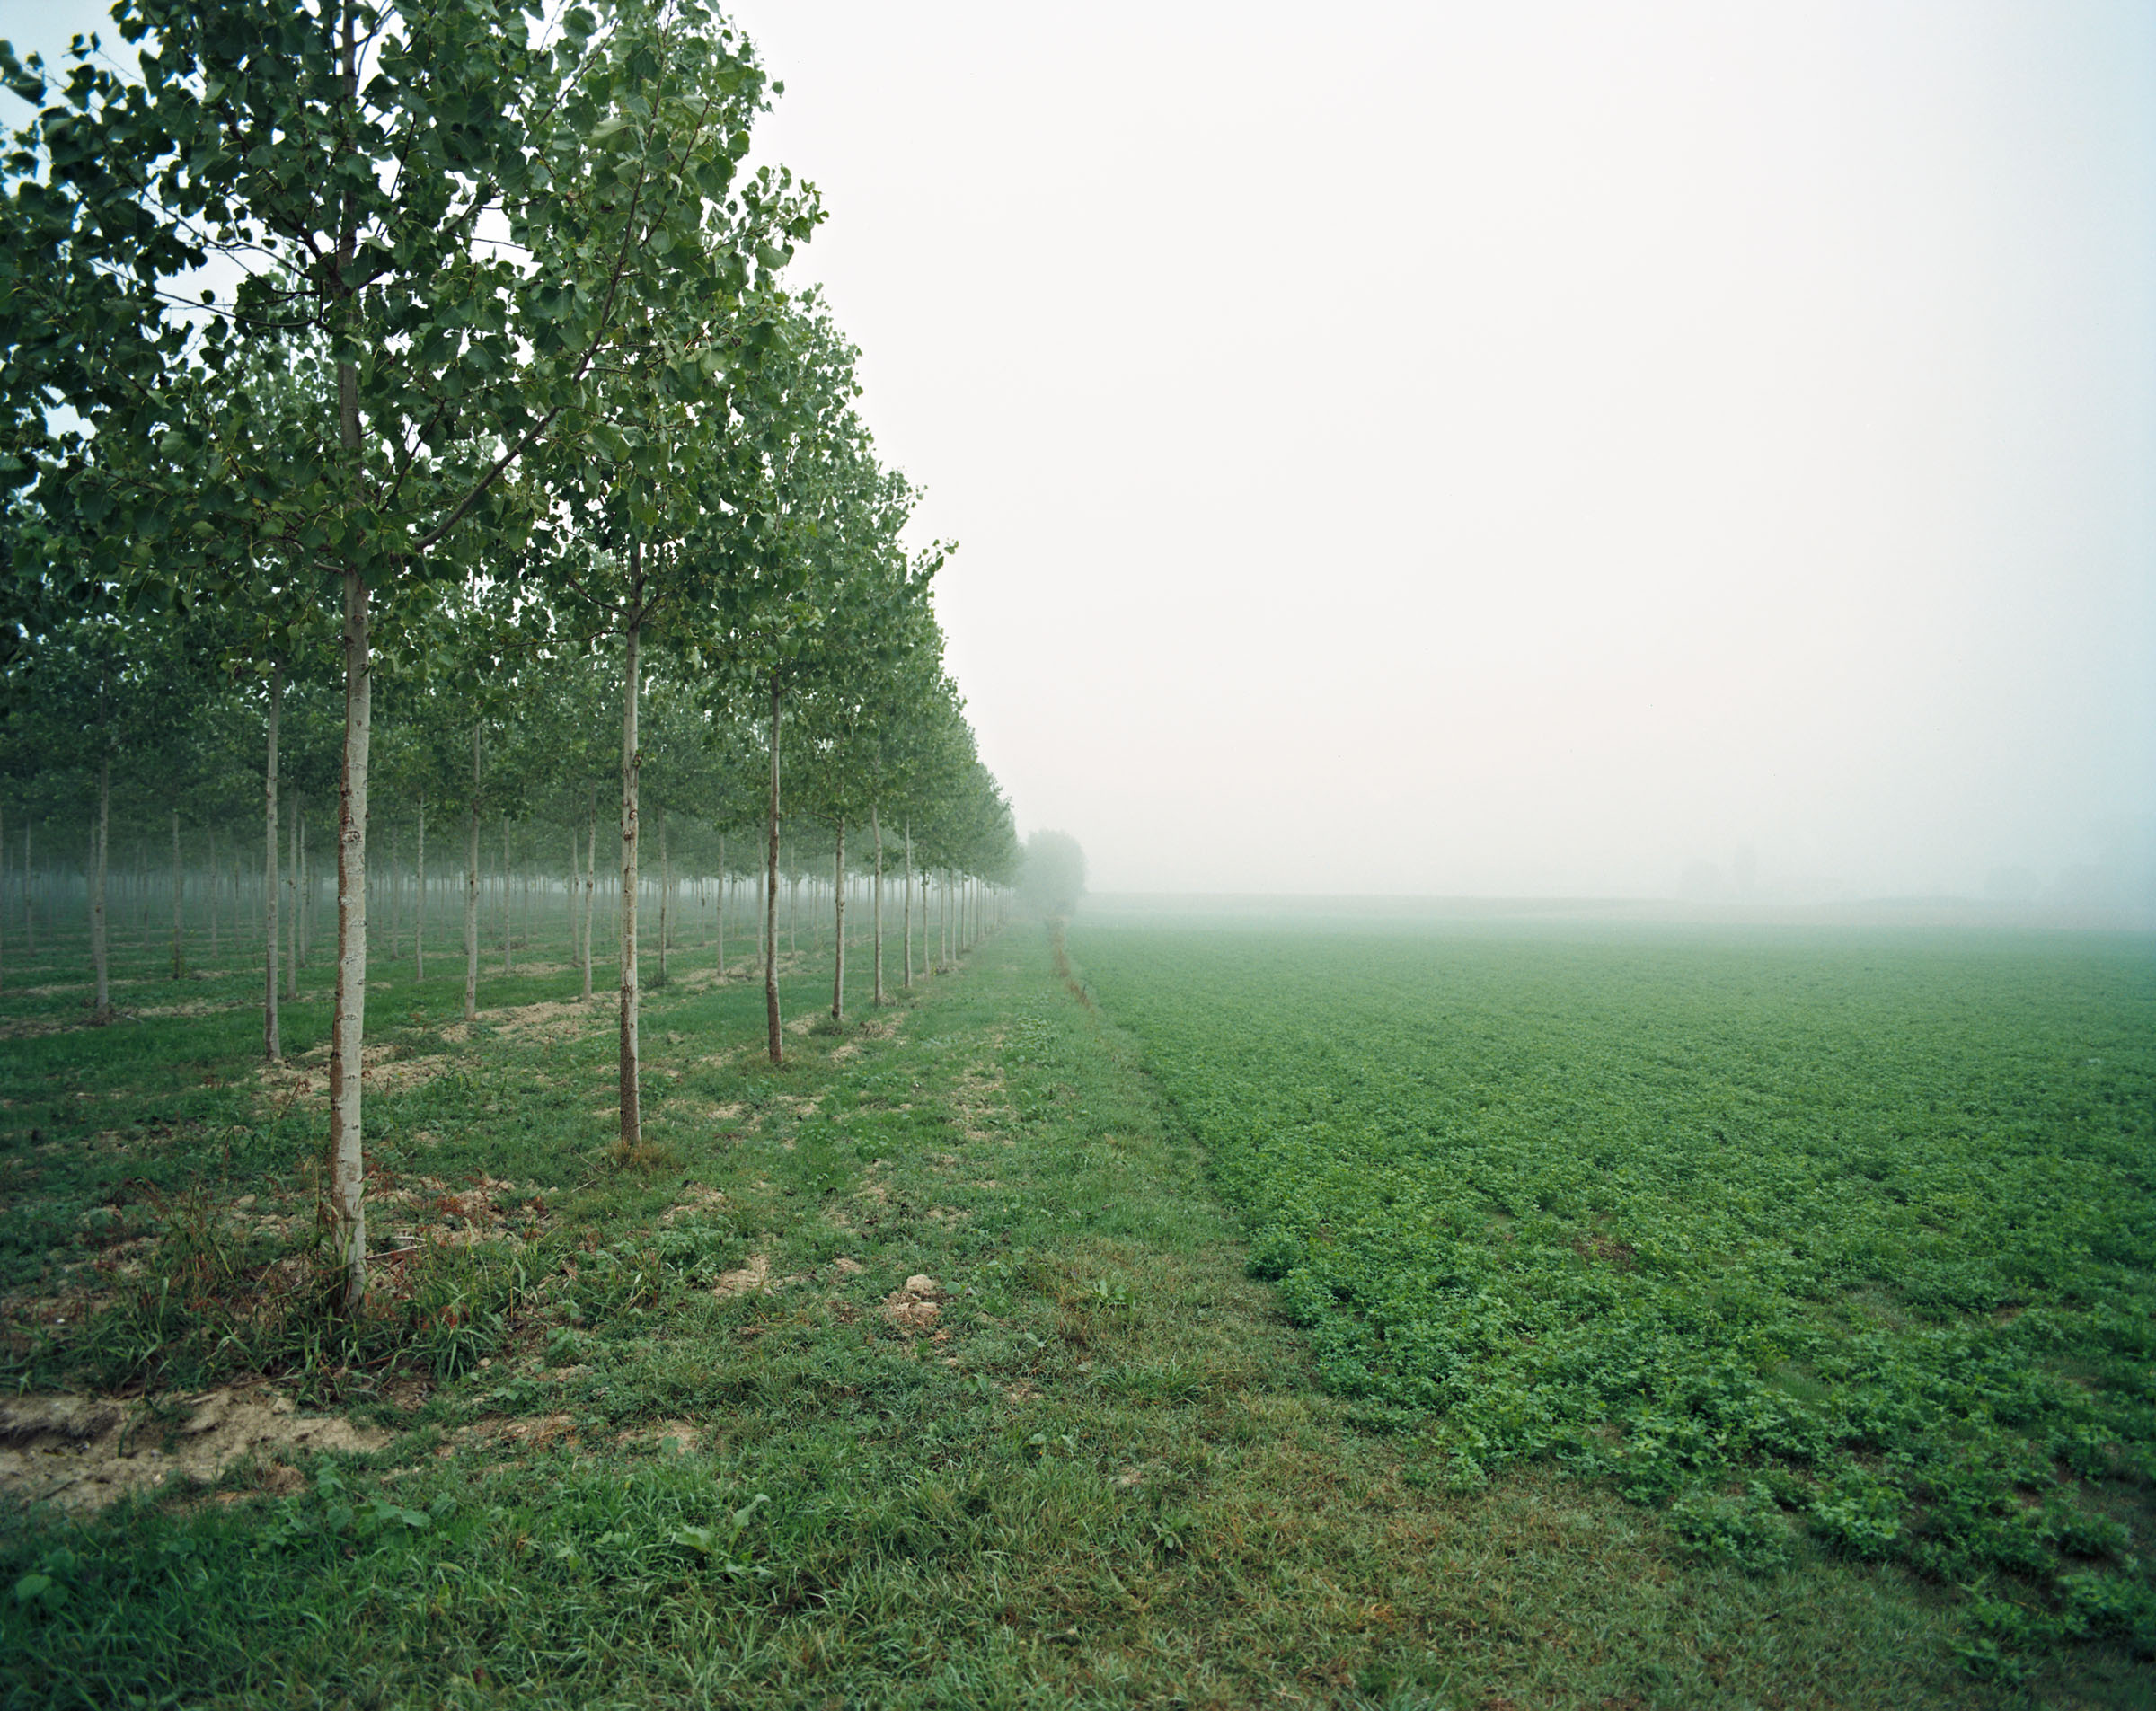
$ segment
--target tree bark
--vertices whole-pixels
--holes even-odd
[[[593,995],[592,982],[594,917],[596,889],[596,789],[590,798],[588,823],[588,842],[585,867],[581,998],[588,1002]]]
[[[482,740],[481,727],[475,721],[472,736],[472,788],[468,818],[468,843],[465,893],[464,931],[466,970],[464,1018],[466,1024],[475,1020],[479,949],[479,826]]]
[[[724,979],[726,964],[724,933],[724,919],[727,888],[726,841],[723,833],[719,839],[719,870],[716,891],[714,924],[715,931],[715,957],[716,973],[720,980]]]
[[[106,896],[110,796],[110,756],[100,760],[98,816],[93,837],[93,851],[92,905],[93,952],[95,986],[93,1024],[102,1027],[113,1019],[110,994]]]
[[[172,913],[171,979],[176,981],[184,978],[184,956],[182,932],[182,875],[179,811],[175,809],[171,814],[172,873]]]
[[[873,1003],[879,1008],[886,1002],[883,975],[883,857],[879,809],[871,805],[871,825],[875,852],[872,918],[873,934]]]
[[[637,913],[639,875],[639,789],[641,758],[638,739],[638,710],[641,630],[633,616],[626,630],[622,746],[621,851],[622,869],[622,940],[620,959],[619,1054],[620,1150],[625,1156],[641,1144],[641,1111]],[[641,604],[641,542],[632,543],[632,613]]]
[[[661,871],[659,892],[658,956],[658,983],[663,987],[667,982],[667,962],[668,942],[672,922],[672,899],[673,892],[667,833],[667,819],[663,807],[658,812],[658,838],[660,846]]]
[[[208,852],[206,883],[208,918],[208,952],[214,966],[218,957],[217,896],[218,878],[215,849],[214,825],[207,832]]]
[[[302,802],[296,797],[287,842],[285,881],[285,991],[287,1002],[298,1001],[299,938],[299,878]]]
[[[502,941],[505,975],[513,973],[512,908],[511,903],[512,890],[509,817],[505,811],[501,820],[503,859],[502,879]]]
[[[765,916],[764,939],[768,1057],[774,1066],[782,1063],[782,1035],[776,957],[781,837],[781,730],[782,689],[778,674],[773,671],[771,686],[768,815]]]
[[[427,906],[425,867],[425,802],[422,791],[416,798],[417,823],[415,858],[414,902],[414,961],[415,981],[423,982],[425,977],[424,942]]]
[[[308,871],[304,799],[295,802],[295,836],[294,868],[295,878],[294,930],[297,936],[294,954],[295,969],[305,966],[310,946],[308,935],[311,925],[311,877]],[[295,983],[293,996],[298,995]]]
[[[834,994],[831,1013],[835,1020],[843,1021],[845,966],[844,920],[846,899],[844,878],[844,818],[842,814],[835,821],[834,883],[835,952],[835,957]]]
[[[904,907],[902,971],[902,986],[909,991],[914,983],[911,957],[913,943],[913,913],[914,870],[910,835],[910,814],[905,820],[905,883],[902,894]]]
[[[281,1061],[278,1003],[278,734],[284,684],[280,665],[272,666],[268,705],[264,803],[266,841],[264,907],[265,966],[264,1046],[266,1059],[273,1063]]]
[[[346,718],[338,837],[337,965],[330,1075],[331,1127],[331,1211],[332,1235],[345,1274],[344,1310],[356,1317],[364,1307],[367,1253],[363,1182],[362,1095],[367,913],[366,843],[371,708],[367,587],[361,571],[348,569],[344,577],[345,612],[344,648]],[[347,389],[343,368],[340,370],[340,394]]]

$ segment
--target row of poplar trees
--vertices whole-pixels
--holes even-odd
[[[918,814],[938,825],[941,862],[997,879],[1013,858],[1008,807],[974,754],[929,601],[944,550],[901,543],[916,492],[879,462],[856,412],[855,354],[814,299],[788,293],[782,270],[823,218],[812,188],[748,161],[751,124],[777,91],[736,30],[694,0],[619,0],[553,13],[480,0],[443,7],[330,0],[121,0],[111,14],[138,64],[131,75],[88,39],[53,68],[0,47],[0,75],[32,111],[5,156],[0,257],[0,449],[10,750],[23,765],[74,766],[95,794],[93,937],[116,760],[154,702],[216,677],[260,709],[264,740],[265,909],[277,906],[276,731],[287,688],[324,672],[337,683],[336,957],[329,1080],[329,1209],[349,1310],[363,1307],[367,1266],[361,1103],[367,953],[369,788],[376,769],[427,771],[416,752],[468,740],[481,767],[489,724],[570,724],[608,691],[620,741],[604,764],[587,734],[561,740],[560,774],[619,787],[623,1137],[636,1136],[641,728],[649,702],[667,706],[670,736],[708,747],[725,778],[755,777],[765,837],[764,965],[770,1054],[782,1055],[777,947],[782,792],[789,748],[836,832]],[[376,684],[388,717],[376,756]]]

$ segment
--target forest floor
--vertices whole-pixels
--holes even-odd
[[[294,1072],[261,1072],[249,974],[235,966],[177,1002],[149,961],[119,996],[135,1019],[89,1031],[57,957],[0,996],[0,1327],[10,1400],[0,1411],[0,1694],[8,1705],[1809,1707],[2137,1702],[2132,1681],[2032,1680],[2012,1692],[1964,1672],[1952,1601],[1901,1571],[1814,1553],[1765,1575],[1698,1559],[1650,1512],[1554,1471],[1519,1471],[1465,1495],[1421,1479],[1411,1445],[1330,1397],[1127,1039],[1059,975],[1038,927],[989,938],[959,970],[836,1026],[813,957],[789,979],[790,1062],[763,1061],[760,983],[683,976],[646,994],[648,1167],[611,1163],[612,1002],[579,1005],[561,967],[486,981],[479,1024],[458,1023],[462,961],[422,985],[381,968],[368,1116],[377,1295],[357,1335],[310,1310],[312,1179],[323,1120],[309,1059],[327,1033],[322,993],[286,1011]]]

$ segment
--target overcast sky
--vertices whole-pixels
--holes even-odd
[[[1027,826],[1068,829],[1086,846],[1096,889],[1669,894],[1688,865],[1754,850],[1762,887],[1971,892],[2001,865],[2051,873],[2156,820],[2156,10],[2144,0],[1820,4],[1041,4],[747,0],[734,10],[786,87],[759,147],[818,183],[832,217],[801,262],[865,353],[866,413],[888,455],[929,489],[921,532],[959,540],[939,604],[983,749]]]

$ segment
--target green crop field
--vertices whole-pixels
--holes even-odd
[[[1619,928],[1129,927],[1109,922],[1073,934],[1073,956],[1104,1012],[1141,1037],[1148,1066],[1250,1230],[1253,1265],[1310,1336],[1322,1381],[1365,1416],[1418,1434],[1425,1478],[1462,1491],[1513,1463],[1556,1462],[1659,1509],[1697,1549],[1763,1570],[1805,1550],[1897,1560],[1970,1593],[1977,1655],[2074,1634],[2156,1635],[2147,1573],[2156,1429],[2156,969],[2145,939]]]

